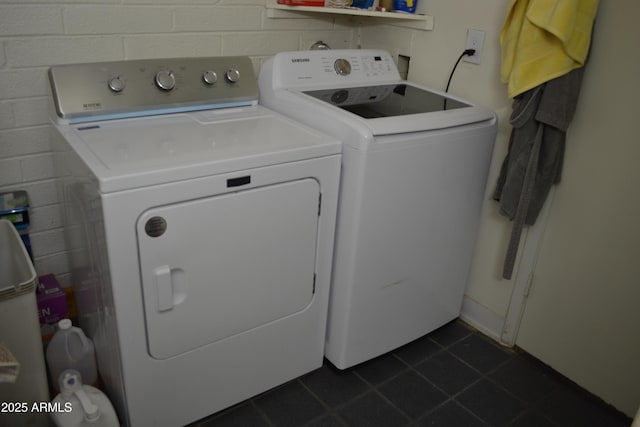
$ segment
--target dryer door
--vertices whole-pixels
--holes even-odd
[[[318,218],[319,185],[313,178],[289,182],[165,206],[155,207],[142,214],[137,223],[137,230],[149,354],[156,359],[165,359],[249,330],[304,310],[313,300]]]

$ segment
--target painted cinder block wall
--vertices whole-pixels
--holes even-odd
[[[354,47],[355,30],[347,21],[321,16],[302,19],[270,19],[266,17],[265,0],[90,0],[58,1],[0,0],[0,191],[27,190],[30,200],[31,225],[30,230],[37,274],[55,273],[64,287],[70,284],[63,231],[60,204],[61,196],[56,188],[56,178],[49,138],[49,87],[46,73],[49,66],[59,64],[167,57],[249,55],[257,72],[264,59],[280,51],[305,49],[318,40],[323,40],[336,48]]]

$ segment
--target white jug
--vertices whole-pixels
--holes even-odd
[[[59,385],[61,392],[53,400],[53,410],[50,415],[57,427],[119,427],[119,422],[113,406],[104,393],[94,387],[82,384],[81,374],[75,370],[70,369],[62,372],[59,379]]]
[[[86,384],[98,386],[98,377],[97,373],[95,351],[93,343],[83,332],[80,328],[74,327],[69,319],[63,319],[58,322],[58,330],[53,337],[47,347],[46,354],[46,359],[49,370],[51,384],[55,392],[58,392],[60,374],[67,369],[76,369],[81,375]]]

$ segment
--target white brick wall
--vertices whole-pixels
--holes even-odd
[[[59,34],[63,33],[62,10],[60,7],[50,6],[40,6],[36,7],[22,5],[18,6],[6,6],[2,8],[2,13],[0,16],[0,35],[22,35],[20,34],[33,35]]]
[[[264,0],[0,0],[0,191],[27,190],[30,199],[32,224],[30,230],[37,274],[55,273],[64,285],[69,285],[68,268],[62,230],[62,215],[50,144],[48,119],[49,91],[46,73],[49,66],[57,64],[162,57],[236,55],[250,55],[257,67],[267,57],[279,51],[308,48],[315,40],[324,40],[335,48],[354,47],[355,29],[337,23],[330,17],[273,20],[266,17]]]

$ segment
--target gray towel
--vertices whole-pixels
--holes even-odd
[[[563,161],[564,157],[566,132],[575,112],[584,69],[581,67],[526,92],[513,99],[513,110],[510,119],[513,129],[510,137],[508,154],[504,160],[493,198],[500,202],[500,212],[514,222],[503,271],[503,278],[511,279],[523,226],[534,224],[553,184],[560,182]]]

